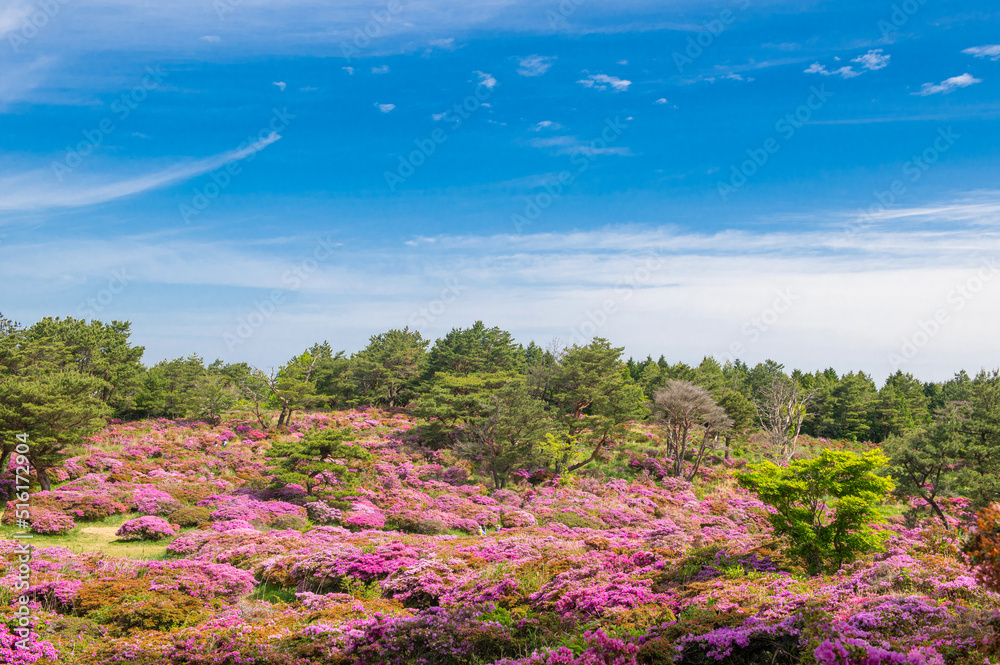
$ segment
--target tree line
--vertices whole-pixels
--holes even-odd
[[[477,322],[432,341],[406,327],[372,336],[365,348],[350,355],[325,342],[314,344],[273,371],[243,363],[206,362],[196,354],[143,366],[144,347],[132,345],[130,323],[46,318],[25,328],[0,316],[0,468],[5,468],[14,433],[31,432],[33,462],[43,489],[49,486],[46,470],[109,418],[201,419],[217,425],[234,408],[252,414],[262,429],[285,426],[302,410],[371,406],[389,408],[408,407],[423,421],[423,440],[473,459],[498,487],[505,487],[513,469],[534,466],[558,473],[584,468],[633,435],[629,424],[652,416],[664,424],[666,466],[677,476],[694,477],[708,450],[730,451],[730,443],[755,429],[765,433],[775,462],[786,463],[793,457],[798,434],[884,444],[901,482],[937,510],[940,496],[966,489],[980,502],[996,496],[1000,445],[1000,381],[994,371],[971,377],[963,371],[947,382],[924,382],[898,371],[880,387],[863,371],[840,375],[832,369],[807,373],[768,360],[751,367],[738,360],[722,364],[708,356],[695,366],[658,359],[626,360],[623,349],[602,338],[564,348],[517,343],[509,332]]]

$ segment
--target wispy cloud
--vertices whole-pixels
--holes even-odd
[[[392,111],[396,108],[396,105],[391,103],[376,103],[375,105],[378,110],[384,114],[390,113]]]
[[[532,127],[532,131],[553,130],[557,130],[562,128],[562,125],[556,122],[548,120],[545,120],[538,123]]]
[[[550,56],[531,55],[519,59],[518,75],[529,77],[534,77],[543,75],[550,69],[553,63],[556,58]]]
[[[819,63],[814,63],[803,72],[809,74],[819,74],[825,76],[839,76],[845,79],[851,79],[862,75],[867,71],[876,71],[887,67],[892,56],[884,54],[883,49],[875,49],[868,52],[851,60],[851,62],[859,65],[860,70],[855,70],[853,66],[849,65],[832,70],[828,70],[826,66]]]
[[[281,81],[277,82],[273,82],[273,86],[274,85],[279,88],[279,90],[283,92],[286,89],[287,85],[285,82]]]
[[[497,85],[497,81],[492,75],[478,70],[474,72],[479,76],[480,80],[480,84],[489,89],[493,89]]]
[[[177,165],[138,177],[126,179],[94,178],[80,184],[60,184],[53,181],[51,171],[39,170],[21,174],[0,176],[0,211],[29,211],[56,208],[74,208],[93,205],[115,200],[182,182],[215,170],[229,163],[247,158],[281,139],[276,132],[244,148],[229,151],[215,156]]]
[[[384,65],[371,68],[371,73],[376,75],[389,73],[390,69],[388,65]]]
[[[911,93],[913,95],[922,96],[926,96],[938,94],[948,94],[960,88],[968,87],[982,82],[982,80],[978,79],[967,73],[946,79],[939,84],[927,83],[923,84],[921,90]]]
[[[697,362],[705,353],[722,357],[734,340],[748,342],[740,328],[773,302],[777,290],[792,294],[794,306],[739,357],[752,364],[769,357],[808,370],[827,366],[833,350],[842,371],[863,369],[883,378],[892,371],[886,359],[921,320],[934,316],[936,307],[950,307],[948,293],[1000,260],[1000,193],[995,192],[892,213],[913,223],[876,225],[861,244],[848,242],[839,225],[850,212],[833,211],[808,231],[757,233],[731,230],[714,233],[683,232],[668,227],[618,226],[598,230],[517,235],[449,235],[403,240],[389,246],[365,245],[337,254],[318,268],[291,301],[275,311],[264,334],[254,336],[234,354],[227,351],[220,337],[261,291],[288,288],[283,276],[314,249],[315,239],[260,246],[209,241],[199,237],[125,237],[85,240],[51,239],[37,243],[0,246],[0,281],[8,286],[19,311],[34,315],[30,303],[44,302],[45,312],[74,310],[78,302],[114,269],[127,269],[140,304],[106,313],[131,318],[136,341],[147,346],[153,359],[197,350],[206,356],[249,361],[266,366],[281,362],[310,340],[334,336],[344,348],[362,348],[371,333],[407,324],[406,315],[438,293],[446,276],[462,285],[466,293],[427,332],[430,337],[478,319],[497,321],[522,341],[573,340],[588,312],[597,311],[610,299],[617,308],[597,334],[610,338],[635,357],[663,351],[662,329],[669,325],[673,358]],[[975,371],[995,350],[994,331],[1000,327],[1000,310],[990,306],[1000,284],[997,274],[962,311],[950,310],[955,321],[944,334],[930,341],[906,368],[926,380],[945,378],[962,366]],[[204,316],[176,316],[190,305],[192,288],[219,295]]]
[[[1000,60],[1000,44],[996,45],[987,45],[968,48],[961,52],[979,58],[984,58],[988,57],[994,61]]]
[[[557,154],[584,154],[590,156],[608,155],[629,156],[634,154],[629,147],[617,147],[599,146],[586,142],[575,136],[557,136],[545,138],[534,138],[529,142],[531,146],[540,149],[554,149]]]
[[[613,76],[602,74],[590,75],[587,78],[577,81],[585,87],[603,91],[608,89],[609,87],[619,92],[627,91],[633,82]]]

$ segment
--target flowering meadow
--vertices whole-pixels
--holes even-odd
[[[557,665],[710,664],[927,665],[1000,663],[1000,595],[989,590],[958,551],[961,527],[973,524],[959,500],[949,505],[949,531],[938,520],[903,518],[904,507],[889,507],[881,525],[886,545],[829,574],[809,576],[771,527],[770,508],[734,481],[732,460],[710,459],[690,482],[659,472],[654,450],[635,449],[623,463],[571,475],[538,477],[523,469],[504,490],[482,483],[469,462],[423,441],[408,410],[302,414],[286,427],[259,432],[248,419],[217,424],[160,420],[112,424],[88,440],[85,450],[49,471],[54,488],[31,494],[32,530],[36,533],[27,591],[18,590],[20,562],[12,539],[0,540],[0,601],[12,611],[19,595],[28,594],[33,613],[30,649],[15,648],[11,624],[0,624],[0,663],[252,665],[427,665],[438,664]],[[372,460],[348,494],[320,500],[298,485],[275,485],[270,446],[326,428],[350,429]],[[71,545],[95,529],[120,542],[148,545],[147,556],[117,556],[110,547],[86,551]],[[658,438],[657,425],[635,424],[641,438]],[[3,524],[12,523],[14,506],[9,502]]]

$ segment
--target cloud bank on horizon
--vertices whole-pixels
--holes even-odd
[[[994,159],[998,146],[1000,45],[993,44],[1000,12],[986,0],[968,2],[961,12],[927,3],[908,13],[892,2],[800,3],[690,0],[415,2],[277,0],[32,2],[13,0],[0,9],[0,108],[4,122],[0,185],[0,312],[26,322],[49,314],[131,319],[150,360],[193,352],[273,366],[322,337],[352,351],[382,329],[409,324],[435,336],[479,318],[511,330],[522,340],[578,342],[593,334],[607,336],[631,353],[695,362],[703,355],[776,360],[809,369],[830,364],[884,375],[896,367],[932,378],[996,363],[990,333],[996,330],[997,195]],[[234,346],[230,333],[254,314],[262,322]],[[771,311],[780,292],[787,312]]]

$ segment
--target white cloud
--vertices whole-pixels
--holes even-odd
[[[245,148],[233,150],[208,158],[176,165],[159,171],[128,179],[113,179],[108,176],[96,178],[75,178],[73,182],[59,183],[53,180],[51,172],[46,169],[13,175],[0,176],[0,211],[25,211],[55,208],[77,208],[111,201],[182,182],[215,170],[229,163],[247,158],[281,139],[280,135],[272,132],[269,136],[256,142]]]
[[[912,95],[923,96],[927,96],[937,94],[948,94],[959,88],[964,88],[982,82],[982,80],[976,78],[965,72],[964,74],[946,79],[938,84],[928,83],[924,83],[920,91],[911,93]]]
[[[519,61],[518,74],[528,77],[533,77],[545,74],[551,67],[556,58],[549,56],[531,55],[521,58]]]
[[[389,73],[390,69],[388,65],[384,65],[380,66],[371,68],[371,74],[384,74]]]
[[[397,105],[390,103],[376,103],[375,106],[383,113],[389,113],[395,109]]]
[[[207,35],[201,37],[200,40],[212,43],[217,43],[221,41],[221,37],[216,35]]]
[[[455,38],[440,38],[430,40],[430,45],[439,48],[446,50],[453,50],[455,47]]]
[[[530,141],[531,146],[540,149],[555,149],[556,154],[565,154],[569,155],[580,154],[591,156],[609,155],[626,156],[633,156],[631,149],[627,147],[609,147],[602,141],[601,147],[592,142],[586,142],[575,136],[557,136],[545,138],[535,138]]]
[[[979,58],[983,58],[988,57],[994,61],[1000,60],[1000,44],[996,45],[987,45],[968,48],[961,52]]]
[[[628,90],[632,82],[628,80],[624,80],[617,77],[602,74],[590,75],[584,79],[577,82],[588,88],[599,90],[606,90],[610,87],[619,92]]]
[[[668,103],[668,100],[665,98],[659,98],[653,103],[659,105],[664,105]]]
[[[820,74],[824,76],[831,76],[838,75],[845,79],[853,78],[861,75],[861,72],[857,72],[851,66],[845,66],[833,71],[827,70],[825,66],[819,63],[814,63],[804,71],[804,73],[811,74]]]
[[[54,234],[39,242],[1,245],[0,282],[9,288],[6,304],[25,322],[55,311],[70,313],[117,269],[133,277],[127,298],[117,299],[102,315],[133,321],[133,340],[148,347],[147,361],[191,353],[271,367],[318,339],[333,338],[350,352],[364,347],[370,335],[406,324],[419,307],[438,297],[445,280],[456,280],[464,291],[433,324],[421,324],[421,332],[432,338],[479,319],[497,323],[521,341],[578,343],[591,335],[605,336],[635,358],[669,352],[672,361],[698,362],[706,353],[722,359],[736,341],[744,346],[738,357],[752,365],[767,358],[809,371],[832,365],[841,372],[863,369],[880,381],[895,370],[888,358],[942,308],[950,318],[901,368],[925,380],[944,380],[963,367],[973,372],[996,361],[995,331],[1000,328],[1000,309],[993,306],[1000,289],[1000,193],[984,202],[956,202],[897,212],[916,222],[905,227],[895,223],[876,228],[852,243],[839,225],[850,213],[833,212],[808,231],[688,233],[664,227],[610,227],[597,231],[399,239],[394,245],[356,244],[321,263],[294,295],[236,351],[227,350],[221,337],[251,310],[262,289],[288,289],[282,275],[314,252],[315,238],[296,238],[279,245],[209,241],[199,235],[61,239]],[[792,303],[758,335],[747,335],[747,324],[771,307],[781,291]],[[191,292],[211,293],[214,287],[226,287],[225,296],[201,311],[192,306]],[[615,310],[596,328],[587,313],[601,312],[609,299]],[[973,278],[978,292],[968,299],[957,292]],[[663,330],[670,329],[670,347],[665,349]]]
[[[803,73],[812,74],[819,74],[825,76],[839,76],[845,79],[849,79],[857,77],[868,71],[875,71],[886,68],[892,56],[884,54],[883,49],[875,49],[853,59],[850,61],[860,65],[861,71],[856,70],[851,66],[844,66],[834,70],[828,70],[825,65],[814,63],[807,68]],[[834,61],[839,61],[840,57],[835,57]]]
[[[481,71],[477,71],[473,72],[479,76],[480,80],[480,85],[482,85],[488,89],[493,89],[497,84],[497,80],[491,75]]]
[[[18,30],[22,27],[24,21],[28,19],[34,10],[34,8],[28,0],[9,0],[0,11],[0,37],[3,37]]]
[[[858,63],[866,70],[876,71],[885,67],[889,64],[891,56],[884,54],[882,49],[878,49],[869,51],[865,54],[851,60],[851,62]]]
[[[282,92],[286,89],[287,85],[285,82],[274,82],[273,85],[277,86]]]
[[[444,113],[435,113],[431,115],[432,119],[436,122],[443,120],[448,116],[447,112],[442,112]]]
[[[341,68],[343,69],[342,70],[346,71],[348,74],[353,76],[354,72],[354,68],[350,66],[345,66]]]
[[[562,125],[556,122],[548,120],[545,120],[538,123],[532,127],[532,131],[553,130],[557,130],[562,128]]]

